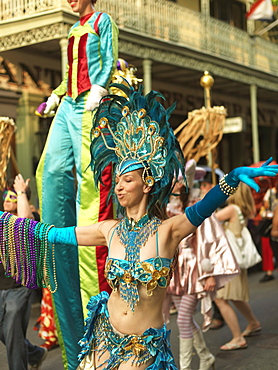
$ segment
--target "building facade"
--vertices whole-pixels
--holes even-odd
[[[225,134],[218,148],[217,164],[226,172],[235,166],[246,165],[272,156],[277,160],[277,128],[278,56],[278,46],[264,34],[264,38],[256,36],[257,21],[246,21],[245,14],[253,1],[219,0],[126,0],[122,1],[108,0],[98,0],[97,9],[111,14],[119,28],[119,56],[137,68],[137,78],[143,78],[146,92],[152,89],[160,91],[165,95],[168,105],[177,101],[177,107],[170,122],[175,128],[186,119],[189,112],[204,106],[204,91],[199,83],[204,71],[209,71],[215,80],[212,90],[212,105],[225,105],[230,118],[241,117],[243,124],[243,131]],[[17,127],[15,138],[15,149],[18,166],[23,175],[31,178],[31,186],[35,189],[34,173],[50,122],[34,115],[35,109],[51,92],[59,83],[66,68],[67,52],[67,34],[70,27],[77,19],[77,15],[72,12],[66,0],[0,0],[0,116],[8,116],[15,120]]]

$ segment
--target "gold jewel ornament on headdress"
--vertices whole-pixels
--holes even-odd
[[[153,186],[155,182],[161,179],[164,175],[164,168],[166,164],[167,151],[164,145],[164,138],[159,135],[160,129],[158,123],[150,118],[144,108],[130,112],[128,106],[124,106],[122,110],[122,117],[120,121],[117,125],[117,129],[114,133],[110,128],[108,119],[104,117],[100,119],[98,127],[94,130],[93,135],[97,137],[102,134],[103,141],[107,148],[114,151],[119,158],[119,162],[116,169],[116,173],[120,175],[140,168],[144,169],[142,177],[147,186]],[[105,135],[102,129],[107,127],[114,139],[115,147],[110,147],[106,140]]]
[[[159,92],[151,91],[147,96],[143,96],[141,86],[137,92],[131,87],[117,84],[117,88],[121,88],[129,98],[113,95],[106,96],[96,112],[93,123],[91,151],[92,159],[91,165],[95,176],[96,183],[99,183],[103,169],[111,162],[116,166],[115,171],[117,175],[143,168],[142,178],[146,185],[153,187],[151,201],[153,205],[158,199],[162,204],[167,202],[173,178],[178,176],[179,170],[184,174],[184,159],[177,140],[168,121],[174,105],[166,110],[156,99],[157,97],[164,98]]]

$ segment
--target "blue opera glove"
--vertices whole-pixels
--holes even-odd
[[[2,216],[4,212],[0,211],[0,218]]]
[[[185,209],[185,213],[188,219],[193,225],[197,227],[208,217],[210,217],[213,212],[221,205],[225,202],[228,197],[220,188],[219,184],[214,187],[206,194],[204,198],[193,205]]]
[[[244,182],[258,192],[260,189],[259,185],[253,180],[255,177],[262,176],[276,176],[278,173],[278,165],[267,166],[272,162],[272,158],[270,158],[260,167],[239,167],[231,171],[230,173],[220,180],[220,185],[217,185],[208,192],[203,199],[192,206],[185,209],[186,216],[193,225],[197,227],[203,222],[205,218],[210,217],[213,212],[226,201],[227,198],[236,191],[240,181]]]
[[[253,179],[260,176],[264,176],[271,177],[278,175],[278,165],[268,165],[272,162],[273,158],[271,156],[267,161],[263,163],[261,167],[239,167],[231,171],[226,177],[226,182],[231,186],[238,186],[239,180],[245,183],[252,188],[257,192],[259,192],[260,188],[258,184]]]
[[[59,228],[53,227],[49,230],[48,235],[48,241],[53,244],[57,244],[57,243],[69,245],[78,246],[78,245],[75,232],[75,227],[71,227]]]

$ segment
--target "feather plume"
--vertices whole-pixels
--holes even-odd
[[[119,84],[112,84],[111,86],[123,91],[128,98],[117,95],[111,95],[105,96],[96,111],[94,117],[91,137],[92,141],[91,146],[91,168],[94,174],[95,182],[98,186],[101,180],[101,174],[105,167],[112,163],[115,168],[125,156],[126,152],[130,154],[130,158],[134,158],[149,163],[151,174],[155,181],[150,194],[148,209],[149,214],[152,215],[155,208],[158,204],[161,206],[165,205],[168,201],[173,184],[173,179],[178,177],[180,171],[185,179],[185,161],[179,144],[169,123],[169,119],[171,114],[175,108],[175,104],[170,107],[166,110],[161,103],[157,101],[158,98],[165,99],[163,95],[156,91],[151,91],[144,97],[142,84],[137,91],[126,83],[125,85]],[[143,109],[146,111],[144,116],[140,118],[140,113]],[[133,150],[128,147],[128,139],[132,144]],[[114,192],[114,182],[111,190],[110,195]],[[102,125],[103,122],[107,122],[107,125]],[[151,134],[150,128],[155,131]],[[125,108],[128,113],[124,114]],[[130,130],[131,126],[135,129]]]

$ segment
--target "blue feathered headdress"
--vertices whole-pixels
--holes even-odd
[[[170,195],[174,178],[178,178],[180,171],[185,178],[184,170],[185,166],[184,158],[178,142],[169,123],[169,118],[176,105],[171,106],[167,110],[155,99],[160,98],[164,99],[163,95],[153,90],[144,97],[142,93],[142,85],[137,92],[130,86],[119,84],[110,85],[123,91],[127,97],[112,95],[105,96],[95,113],[93,121],[91,151],[91,166],[97,186],[101,180],[102,170],[111,163],[114,165],[114,173],[121,175],[127,172],[142,168],[143,172],[142,178],[147,185],[152,186],[148,208],[148,214],[153,215],[154,207],[166,204]],[[114,191],[115,181],[110,191]]]

